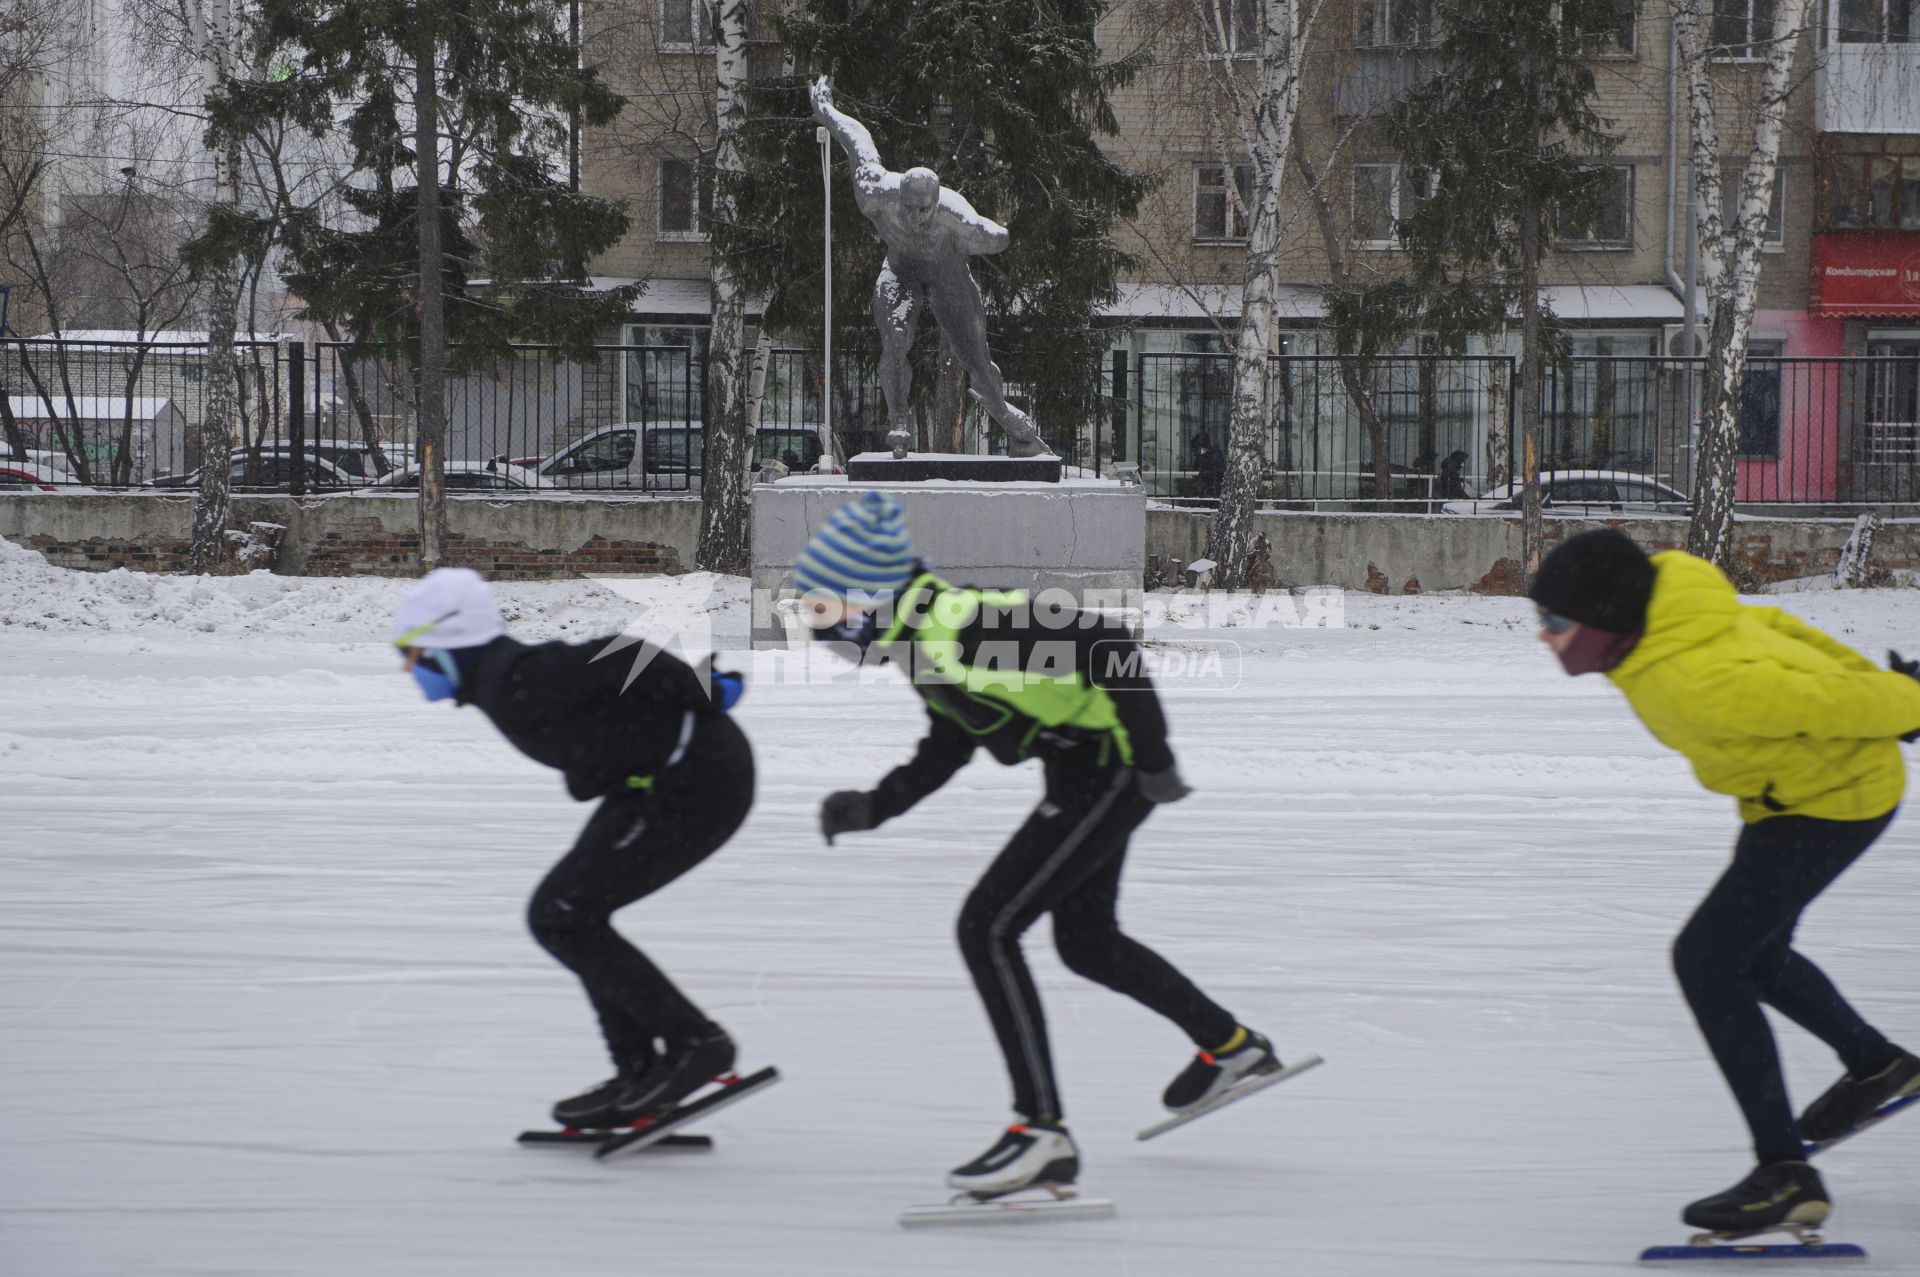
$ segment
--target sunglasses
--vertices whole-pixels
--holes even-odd
[[[1550,634],[1559,635],[1567,633],[1576,626],[1578,622],[1541,608],[1538,613],[1541,626]]]

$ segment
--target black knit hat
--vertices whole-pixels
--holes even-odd
[[[1615,529],[1586,532],[1564,541],[1547,556],[1527,593],[1543,609],[1599,630],[1623,635],[1644,630],[1646,610],[1656,573],[1646,553],[1628,537]]]

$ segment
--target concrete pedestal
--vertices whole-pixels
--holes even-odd
[[[900,499],[915,554],[940,575],[956,583],[1007,589],[1063,589],[1081,603],[1094,591],[1096,605],[1113,606],[1119,593],[1140,591],[1144,564],[1145,494],[1140,487],[1102,479],[990,484],[936,480],[893,483],[856,482],[845,476],[791,476],[754,487],[751,556],[754,593],[752,631],[755,646],[786,646],[786,631],[775,604],[794,595],[790,571],[801,550],[834,509],[866,491],[881,488]]]

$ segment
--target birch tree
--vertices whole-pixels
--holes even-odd
[[[1258,7],[1258,41],[1252,58],[1227,59],[1229,11],[1244,12],[1251,6],[1207,6],[1220,43],[1222,67],[1216,81],[1221,109],[1213,123],[1230,175],[1235,161],[1249,166],[1251,177],[1243,208],[1247,231],[1240,325],[1234,337],[1232,404],[1224,473],[1207,555],[1215,562],[1214,583],[1223,589],[1241,589],[1254,554],[1256,505],[1269,426],[1268,399],[1269,356],[1274,352],[1282,268],[1280,248],[1286,225],[1281,198],[1300,106],[1302,64],[1318,0],[1264,0]]]
[[[1764,242],[1796,52],[1807,33],[1812,0],[1774,0],[1770,25],[1756,13],[1750,30],[1742,23],[1743,53],[1764,55],[1751,116],[1753,132],[1731,225],[1724,217],[1719,99],[1723,88],[1712,75],[1711,58],[1728,51],[1716,41],[1714,0],[1669,0],[1675,29],[1690,137],[1700,264],[1708,307],[1706,371],[1695,458],[1694,507],[1685,548],[1727,570],[1732,569],[1738,423],[1749,336],[1756,303]]]
[[[229,508],[229,456],[234,436],[236,369],[234,341],[239,300],[239,264],[231,258],[212,264],[206,275],[208,336],[204,404],[197,432],[201,464],[188,559],[191,569],[203,572],[223,561]],[[200,84],[206,102],[214,101],[225,89],[236,66],[240,15],[233,0],[185,0],[191,40],[199,62]],[[213,165],[209,223],[224,209],[230,213],[239,206],[240,150],[237,133],[215,124],[207,131],[206,144]]]
[[[707,385],[701,528],[696,561],[705,570],[739,575],[748,572],[751,498],[747,469],[752,441],[749,407],[751,368],[745,338],[746,289],[727,255],[717,252],[710,254],[711,323],[706,371]],[[714,218],[729,225],[737,220],[739,182],[744,170],[740,147],[740,128],[744,118],[751,0],[718,0],[715,28],[716,112]]]

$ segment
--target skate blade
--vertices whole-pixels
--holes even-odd
[[[1116,1203],[1109,1199],[1079,1198],[1069,1185],[1032,1185],[1011,1194],[983,1199],[963,1192],[945,1204],[912,1207],[901,1214],[899,1222],[904,1227],[1027,1222],[1076,1218],[1087,1219],[1112,1217],[1116,1212]],[[1048,1196],[1023,1197],[1019,1194],[1042,1191]]]
[[[1205,1116],[1300,1074],[1325,1062],[1319,1055],[1307,1055],[1273,1073],[1254,1075],[1250,1081],[1238,1083],[1227,1090],[1193,1107],[1137,1132],[1136,1139],[1142,1141],[1151,1139]]]
[[[516,1141],[525,1146],[573,1146],[598,1147],[627,1132],[627,1128],[604,1129],[529,1130],[521,1132]],[[713,1147],[712,1137],[701,1135],[671,1134],[648,1147],[678,1150],[705,1150]]]
[[[1762,1260],[1778,1262],[1829,1262],[1867,1259],[1866,1252],[1857,1245],[1825,1242],[1818,1231],[1807,1225],[1784,1224],[1774,1227],[1743,1232],[1705,1232],[1694,1235],[1688,1245],[1654,1247],[1640,1253],[1640,1263],[1650,1265],[1677,1262],[1728,1260]],[[1793,1243],[1761,1243],[1747,1239],[1782,1234],[1796,1238]]]
[[[654,1147],[671,1136],[681,1127],[706,1117],[761,1090],[779,1080],[776,1068],[768,1067],[752,1075],[729,1082],[692,1100],[659,1113],[644,1125],[615,1135],[595,1149],[594,1158],[604,1160],[621,1153]]]

